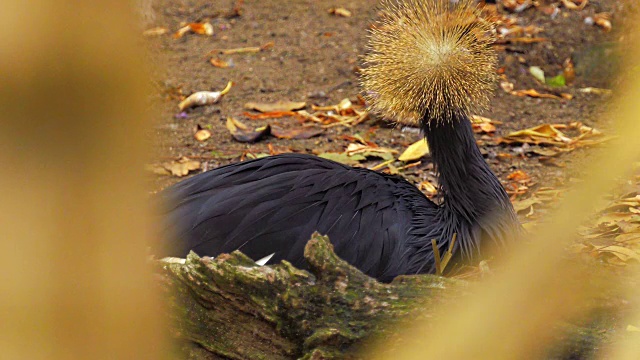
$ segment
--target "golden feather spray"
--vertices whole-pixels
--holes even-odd
[[[471,0],[461,0],[454,4],[449,0],[405,0],[395,1],[383,0],[380,17],[370,32],[367,53],[364,58],[365,67],[362,71],[362,85],[366,92],[365,96],[372,110],[400,123],[415,125],[422,121],[428,124],[435,122],[452,121],[456,116],[469,115],[486,107],[495,86],[497,57],[492,48],[494,40],[492,25],[478,16],[478,10]]]

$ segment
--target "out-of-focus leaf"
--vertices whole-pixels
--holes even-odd
[[[504,140],[533,144],[543,144],[562,145],[566,143],[569,143],[573,140],[567,136],[552,125],[544,124],[535,127],[513,132],[504,137]]]
[[[589,0],[561,0],[562,3],[565,8],[572,10],[581,10],[587,5],[588,1]]]
[[[245,104],[244,107],[251,110],[254,110],[265,113],[270,112],[278,112],[299,110],[306,107],[306,102],[279,101],[274,103],[262,103],[250,102]]]
[[[181,28],[174,34],[174,38],[179,38],[190,32],[202,35],[212,36],[214,32],[212,24],[208,23],[190,23],[186,25]]]
[[[590,87],[586,87],[588,88],[582,88],[578,90],[583,93],[584,93],[600,95],[610,95],[612,94],[612,90],[608,89],[596,88]]]
[[[155,28],[148,29],[143,32],[143,35],[146,36],[157,36],[166,34],[169,30],[167,28],[161,27],[153,27]]]
[[[605,32],[609,32],[612,28],[612,24],[610,20],[612,16],[608,13],[598,13],[593,16],[593,20],[595,24],[602,28]]]
[[[280,127],[273,125],[271,127],[271,134],[277,138],[286,139],[308,139],[312,137],[317,136],[323,133],[325,131],[322,129],[307,127],[302,127],[290,129],[284,129]]]
[[[228,93],[234,83],[229,82],[223,90],[219,92],[215,91],[203,91],[197,92],[192,94],[182,101],[179,105],[179,109],[182,111],[189,108],[193,107],[206,105],[213,104],[217,103],[221,98],[223,96]]]
[[[542,83],[545,83],[545,74],[543,70],[540,67],[536,66],[530,66],[529,69],[530,74],[536,79]]]
[[[253,120],[264,119],[278,118],[287,117],[295,117],[305,119],[305,116],[293,111],[278,111],[274,112],[268,112],[256,114],[245,112],[242,114]]]
[[[187,157],[183,157],[175,161],[165,162],[161,164],[152,165],[148,165],[146,169],[156,174],[163,175],[172,175],[180,177],[187,175],[191,171],[199,169],[201,165],[200,161],[188,159]]]
[[[640,328],[632,325],[628,325],[626,328],[626,331],[629,332],[640,332]]]
[[[533,205],[542,203],[543,202],[536,197],[534,196],[531,197],[523,200],[514,201],[513,204],[514,210],[518,213],[525,211],[525,210],[528,211]]]
[[[562,93],[558,95],[546,93],[541,93],[534,89],[530,89],[526,90],[516,90],[509,92],[513,95],[522,97],[527,96],[537,98],[562,99],[569,100],[574,97],[570,94]]]
[[[396,150],[380,147],[375,147],[367,145],[361,144],[352,143],[348,145],[346,152],[347,154],[352,155],[358,154],[367,157],[376,157],[381,158],[385,160],[390,160],[395,159],[393,154],[398,152]]]
[[[210,62],[214,67],[222,68],[226,68],[230,67],[230,63],[219,58],[212,58],[211,57]]]
[[[435,195],[437,193],[437,189],[431,182],[424,180],[426,181],[423,181],[418,184],[418,188],[423,191],[426,192],[431,195]]]
[[[231,117],[227,117],[226,127],[230,132],[234,139],[240,142],[256,142],[266,136],[270,134],[271,129],[269,125],[252,130],[244,124],[235,119]]]
[[[336,7],[338,8],[333,8],[329,9],[329,13],[337,16],[346,17],[351,17],[352,15],[352,13],[348,10],[344,8],[340,7]]]
[[[359,164],[360,160],[361,161],[367,160],[365,156],[358,154],[353,155],[349,155],[346,153],[334,153],[329,152],[325,153],[318,154],[319,157],[331,160],[342,163],[347,165],[351,165],[351,166]]]
[[[417,160],[428,154],[429,154],[429,148],[425,138],[421,140],[416,142],[410,145],[400,156],[398,160],[406,162],[410,161]]]
[[[621,260],[626,262],[630,260],[640,261],[640,254],[633,250],[625,247],[614,245],[610,245],[612,246],[607,246],[603,248],[599,249],[599,252],[604,253],[609,253],[617,257]]]
[[[198,128],[194,135],[194,138],[198,141],[202,142],[210,138],[212,134],[211,133],[208,129],[205,129],[201,128],[198,124]]]
[[[516,170],[508,175],[507,178],[508,180],[519,181],[527,181],[531,179],[531,178],[528,174],[521,170]]]
[[[573,63],[571,59],[572,58],[567,58],[563,63],[563,73],[562,73],[565,79],[565,82],[567,85],[573,83],[573,82],[575,78],[575,71]]]
[[[566,86],[566,82],[565,78],[563,74],[561,74],[549,79],[547,79],[547,85],[554,87],[561,87]]]

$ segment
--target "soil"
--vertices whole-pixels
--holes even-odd
[[[154,0],[147,16],[147,28],[158,26],[169,28],[169,34],[147,37],[145,41],[152,61],[157,93],[153,94],[157,117],[152,135],[155,146],[155,160],[159,162],[184,156],[202,161],[204,170],[239,160],[244,155],[274,152],[343,152],[350,141],[340,139],[343,134],[359,134],[381,146],[393,148],[401,152],[421,136],[417,130],[401,129],[375,116],[366,122],[351,128],[337,127],[329,129],[321,136],[305,140],[284,140],[270,137],[253,144],[239,143],[232,138],[225,126],[226,117],[232,116],[253,126],[277,123],[282,127],[299,126],[293,118],[250,120],[243,114],[245,102],[305,101],[309,104],[333,105],[345,98],[356,99],[360,92],[357,70],[365,50],[367,31],[377,13],[377,0],[299,0],[283,2],[276,0],[217,1],[203,0]],[[548,166],[537,158],[522,154],[522,148],[517,146],[496,146],[494,140],[509,132],[542,124],[578,122],[607,131],[609,126],[604,105],[609,97],[579,92],[580,87],[610,88],[617,63],[614,48],[619,36],[615,25],[623,10],[623,4],[614,0],[592,0],[584,10],[575,11],[562,8],[558,17],[552,18],[535,7],[513,15],[498,5],[499,12],[514,17],[521,26],[536,25],[545,29],[536,36],[547,38],[545,42],[526,44],[517,43],[497,46],[500,64],[508,80],[517,88],[574,95],[571,100],[544,99],[514,96],[498,88],[489,109],[480,115],[503,122],[493,135],[477,135],[482,151],[498,176],[506,183],[508,174],[520,169],[531,176],[533,183],[556,187],[568,178],[567,168],[578,168],[586,158],[581,150],[562,155]],[[217,104],[187,110],[186,118],[177,117],[180,98],[197,91],[223,89],[229,80],[234,83],[233,89]],[[569,57],[575,65],[576,79],[569,87],[550,88],[536,81],[528,70],[530,66],[540,66],[548,75],[562,73],[563,63]],[[211,50],[265,45],[272,42],[274,46],[262,52],[217,56],[233,65],[228,68],[216,68],[209,63]],[[214,36],[189,34],[177,39],[170,35],[181,27],[181,22],[201,22],[210,21],[214,28]],[[600,12],[611,12],[615,30],[609,32],[585,23],[584,18]],[[153,175],[149,189],[156,191],[182,179],[172,176]],[[205,142],[194,140],[194,132],[198,125],[211,128],[213,136]],[[337,6],[347,8],[353,16],[343,17],[330,14],[328,10]],[[429,169],[430,161],[425,158],[417,171]],[[239,16],[232,11],[235,7],[242,9]]]

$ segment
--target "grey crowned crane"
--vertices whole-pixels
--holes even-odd
[[[262,263],[275,263],[284,259],[304,269],[303,248],[314,231],[328,235],[338,255],[365,273],[382,281],[390,281],[397,275],[435,272],[435,258],[431,239],[435,239],[441,255],[448,250],[455,235],[453,246],[454,260],[459,263],[474,261],[489,251],[504,249],[521,228],[506,192],[483,158],[475,141],[469,115],[487,104],[494,87],[496,58],[492,48],[493,38],[490,25],[478,17],[474,2],[463,0],[453,4],[448,0],[406,0],[398,2],[385,1],[379,21],[371,31],[362,82],[371,109],[401,123],[420,126],[429,145],[432,159],[437,171],[442,204],[435,204],[405,179],[360,168],[355,168],[314,156],[298,154],[284,154],[228,165],[194,176],[163,191],[160,196],[168,244],[155,252],[160,256],[185,257],[190,250],[202,256],[212,256],[237,250]]]

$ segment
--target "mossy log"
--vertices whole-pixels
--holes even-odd
[[[191,359],[331,359],[357,358],[368,342],[380,337],[396,339],[395,329],[406,319],[428,319],[435,315],[432,309],[452,298],[465,295],[467,287],[464,281],[431,275],[401,276],[389,284],[380,283],[364,274],[336,256],[327,237],[315,234],[306,246],[304,254],[309,266],[309,271],[298,269],[286,261],[270,266],[260,266],[240,252],[220,255],[216,258],[200,257],[193,253],[189,254],[185,261],[161,261],[159,270],[169,306],[174,334],[179,340],[184,357]],[[580,338],[585,347],[591,347],[593,342]]]

